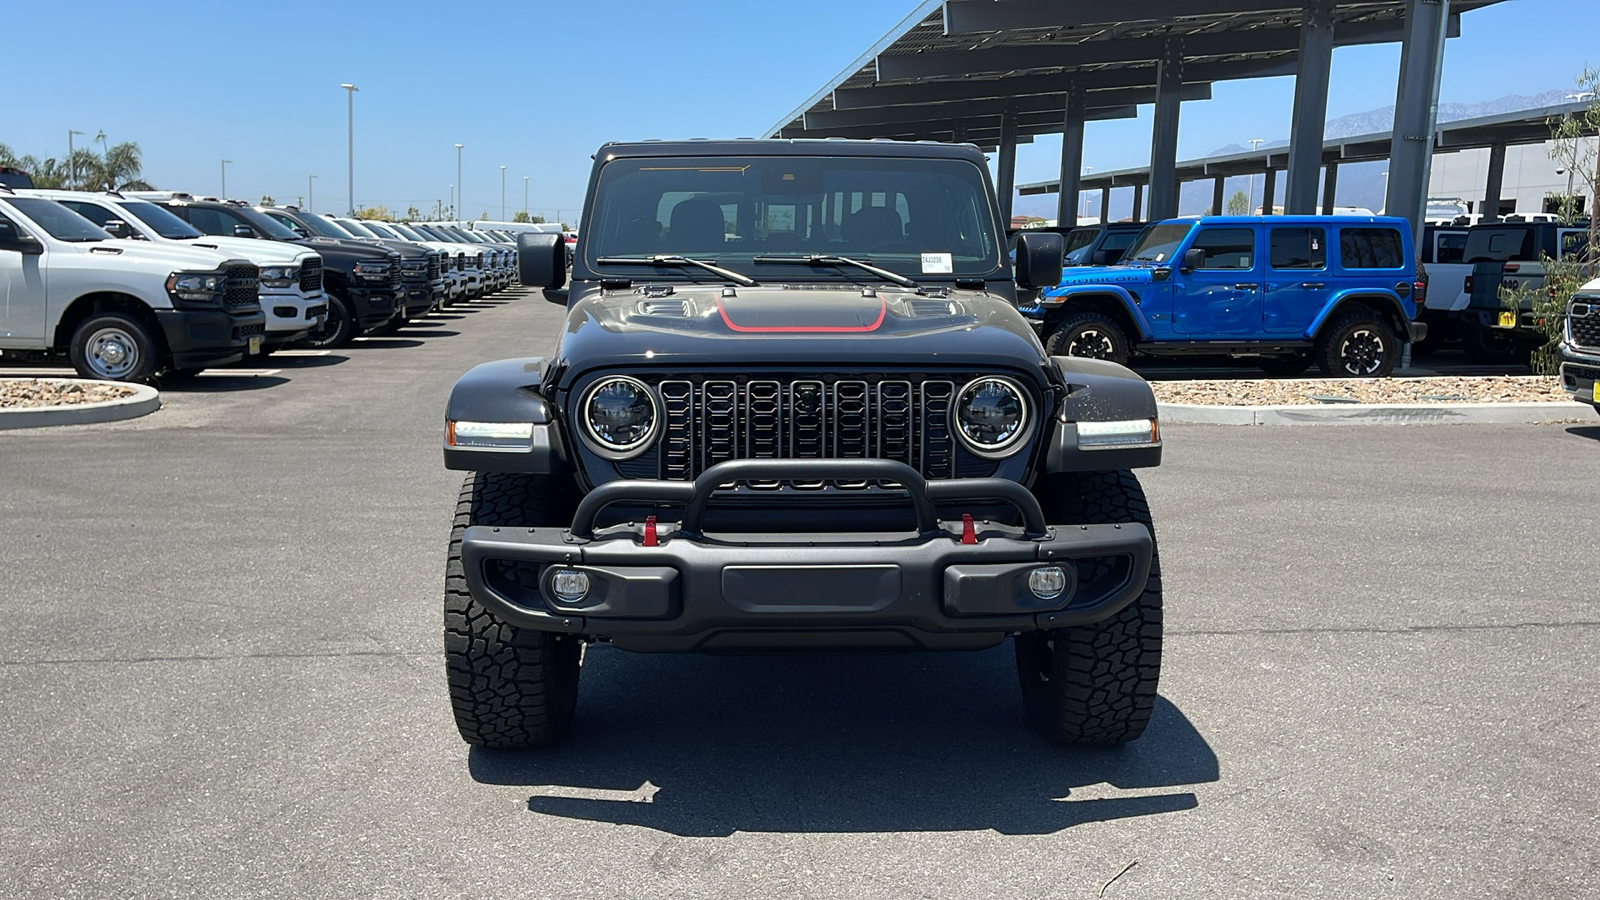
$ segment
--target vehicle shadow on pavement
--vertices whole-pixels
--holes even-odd
[[[418,347],[425,345],[423,341],[406,338],[372,337],[362,337],[354,340],[349,346],[350,350],[369,349],[388,349]]]
[[[208,370],[208,374],[192,377],[161,379],[158,383],[160,391],[164,393],[217,393],[262,390],[288,383],[289,379],[272,375],[234,374],[225,369]]]
[[[448,337],[459,335],[460,331],[430,329],[426,330],[422,329],[408,329],[404,332],[404,336],[408,338],[425,338]]]
[[[235,364],[235,368],[248,368],[253,369],[265,366],[282,369],[307,369],[327,367],[349,362],[349,357],[341,355],[311,356],[290,356],[274,355],[262,360],[253,360],[247,364],[243,362]]]
[[[1593,440],[1600,441],[1600,426],[1574,426],[1567,429],[1567,433],[1575,436],[1587,438]]]
[[[1160,698],[1145,737],[1125,747],[1076,751],[1047,744],[1031,732],[1022,711],[1010,645],[977,654],[769,657],[639,656],[601,647],[588,655],[573,736],[557,747],[524,753],[471,750],[468,769],[479,783],[532,786],[528,810],[544,815],[646,827],[681,836],[723,836],[738,832],[876,832],[993,830],[1007,834],[1048,834],[1084,823],[1186,810],[1199,806],[1190,786],[1219,780],[1219,761],[1203,737],[1175,706]]]

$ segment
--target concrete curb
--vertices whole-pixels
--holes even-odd
[[[137,418],[158,410],[161,405],[158,391],[153,387],[67,378],[28,379],[29,380],[74,381],[90,384],[113,384],[134,388],[135,393],[124,398],[94,403],[47,407],[17,408],[0,409],[0,430],[109,422]]]
[[[1158,403],[1159,414],[1163,423],[1230,425],[1381,425],[1418,424],[1543,424],[1573,420],[1595,420],[1595,411],[1588,404],[1573,402],[1505,402],[1501,403],[1405,404],[1343,404],[1248,406],[1220,406]]]

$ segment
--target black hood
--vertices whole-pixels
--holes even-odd
[[[357,260],[390,258],[397,254],[392,251],[372,243],[358,240],[317,237],[301,238],[297,243],[309,247],[324,256],[325,260],[342,259],[352,264]]]
[[[640,368],[655,365],[725,365],[950,366],[1013,369],[1036,377],[1046,357],[1031,326],[1003,296],[968,290],[918,292],[894,287],[865,288],[855,285],[806,283],[738,287],[683,285],[608,290],[589,294],[571,306],[555,363],[573,376],[600,367]]]

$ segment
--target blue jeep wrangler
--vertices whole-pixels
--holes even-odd
[[[1167,220],[1148,228],[1117,265],[1066,268],[1056,286],[1043,290],[1038,304],[1022,311],[1042,323],[1042,334],[1049,354],[1098,358],[1126,364],[1132,356],[1228,356],[1254,359],[1269,374],[1295,375],[1316,364],[1326,376],[1381,377],[1392,373],[1407,343],[1423,339],[1427,326],[1415,321],[1425,288],[1419,274],[1408,222],[1400,218],[1361,216],[1274,216],[1270,217],[1205,217]]]

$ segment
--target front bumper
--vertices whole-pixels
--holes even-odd
[[[1153,535],[1141,524],[1046,523],[1033,495],[1014,481],[984,478],[926,482],[913,468],[887,460],[746,460],[718,464],[691,482],[625,481],[604,484],[583,498],[570,528],[468,527],[462,549],[466,578],[473,597],[518,627],[603,636],[624,649],[668,652],[797,649],[976,649],[996,644],[1008,633],[1094,623],[1116,614],[1143,591],[1153,555]],[[916,532],[860,534],[706,535],[700,527],[719,485],[760,480],[877,480],[901,485],[918,522]],[[653,545],[647,527],[622,526],[596,533],[594,523],[601,510],[613,504],[642,502],[682,506],[680,524],[661,528]],[[935,505],[998,500],[1018,508],[1023,527],[974,526],[968,536],[961,521],[947,524],[935,518]],[[564,603],[549,588],[554,571],[569,568],[586,573],[592,588],[582,600]],[[1043,599],[1028,588],[1030,572],[1039,567],[1060,566],[1067,584],[1059,596]]]
[[[396,301],[395,294],[388,289],[371,289],[355,287],[348,291],[359,330],[366,330],[383,324],[394,318],[400,311],[400,306]]]
[[[1563,359],[1560,369],[1560,378],[1563,389],[1577,401],[1589,403],[1600,408],[1600,399],[1596,399],[1595,384],[1600,378],[1600,353],[1589,353],[1564,342],[1559,346]]]
[[[427,313],[434,305],[437,292],[443,289],[442,279],[438,284],[425,280],[407,280],[402,285],[403,299],[402,304],[403,314],[407,319],[419,317]]]
[[[319,292],[308,295],[295,290],[263,289],[258,297],[265,317],[265,326],[268,339],[275,343],[285,343],[306,335],[314,327],[320,325],[325,318],[327,305],[325,293]]]
[[[266,317],[259,309],[245,313],[235,313],[219,310],[164,309],[154,311],[161,326],[171,355],[171,366],[176,369],[197,369],[237,362],[254,351],[258,352],[264,340]]]

